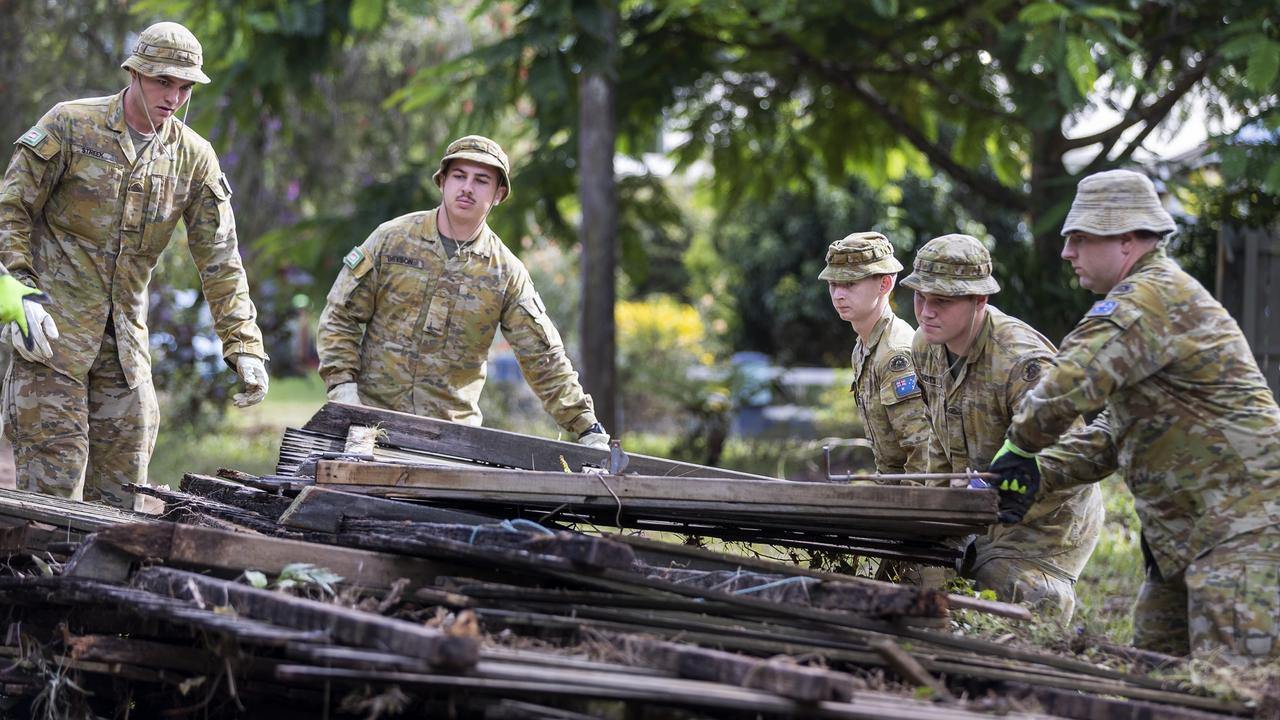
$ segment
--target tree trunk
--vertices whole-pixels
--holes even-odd
[[[582,286],[581,365],[584,389],[593,396],[597,417],[615,435],[621,431],[617,409],[615,301],[616,297],[617,233],[618,216],[614,163],[617,128],[615,90],[615,73],[617,12],[612,3],[605,3],[608,20],[606,47],[599,62],[584,68],[579,81],[578,159],[580,167],[580,197],[582,216],[579,234],[582,245]]]

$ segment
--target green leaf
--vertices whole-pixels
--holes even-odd
[[[1072,35],[1067,37],[1066,46],[1066,60],[1067,68],[1075,85],[1081,96],[1087,97],[1092,91],[1098,75],[1097,66],[1091,55],[1089,42],[1081,36]]]
[[[253,570],[245,570],[243,575],[248,584],[255,588],[262,589],[266,588],[269,583],[265,574],[259,571]]]
[[[354,0],[351,5],[350,14],[351,25],[357,31],[371,31],[376,29],[382,24],[386,8],[384,0]]]
[[[1126,22],[1135,20],[1139,17],[1136,13],[1125,11],[1110,7],[1097,5],[1083,7],[1083,14],[1087,17],[1094,19],[1109,19],[1121,22]]]
[[[1069,15],[1069,11],[1064,7],[1053,2],[1037,2],[1026,7],[1019,13],[1018,18],[1021,22],[1031,25],[1046,23]]]
[[[872,5],[875,12],[880,16],[886,18],[890,18],[894,17],[898,14],[899,4],[897,0],[872,0]]]
[[[1263,189],[1272,194],[1280,194],[1280,162],[1272,163],[1263,184]]]
[[[1268,41],[1249,56],[1245,79],[1249,87],[1259,94],[1269,92],[1273,85],[1280,67],[1280,43]]]
[[[1250,57],[1269,41],[1263,33],[1246,33],[1238,36],[1225,43],[1219,50],[1219,54],[1228,59],[1237,59]]]

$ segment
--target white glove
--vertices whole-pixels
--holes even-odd
[[[245,392],[238,393],[233,396],[234,403],[237,407],[244,408],[257,404],[264,399],[268,391],[269,379],[263,359],[243,353],[236,356],[236,370],[245,384]]]
[[[327,397],[330,401],[353,405],[359,405],[363,404],[360,399],[358,393],[358,386],[356,382],[347,382],[339,384],[328,390]]]
[[[58,339],[60,335],[53,319],[41,304],[36,302],[22,302],[29,334],[29,338],[25,338],[16,320],[5,327],[10,341],[17,352],[25,359],[31,362],[45,363],[52,359],[53,354],[49,341]],[[29,339],[31,346],[27,345]]]
[[[601,427],[599,432],[590,431],[578,438],[577,442],[582,445],[595,449],[606,451],[610,450],[610,435],[605,432]],[[598,423],[595,427],[599,427]]]

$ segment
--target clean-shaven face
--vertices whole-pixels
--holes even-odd
[[[1070,263],[1078,278],[1081,286],[1097,294],[1106,294],[1119,282],[1125,269],[1126,258],[1123,252],[1123,238],[1113,236],[1102,236],[1081,232],[1072,232],[1065,237],[1061,257]]]
[[[968,296],[954,297],[916,291],[914,295],[914,309],[919,329],[929,343],[956,346],[966,345],[968,339],[968,334],[975,324],[974,317],[975,309],[982,296]]]
[[[881,294],[883,275],[874,275],[850,282],[842,282],[828,281],[829,294],[834,308],[842,320],[850,323],[863,321],[877,311],[876,304]]]

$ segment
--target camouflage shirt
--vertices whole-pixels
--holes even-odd
[[[1023,450],[1036,451],[1054,442],[1076,415],[1105,409],[1105,422],[1095,432],[1108,433],[1118,452],[1117,462],[1134,496],[1143,532],[1164,577],[1175,577],[1191,560],[1224,541],[1250,531],[1280,524],[1280,411],[1239,328],[1222,306],[1159,248],[1136,262],[1129,275],[1092,308],[1064,341],[1053,368],[1031,393],[1009,429],[1009,438]]]
[[[960,472],[985,469],[1003,443],[1007,427],[1024,396],[1037,384],[1043,371],[1051,366],[1054,348],[1050,341],[1026,324],[988,305],[986,316],[958,375],[952,379],[945,345],[927,343],[919,331],[913,340],[913,351],[932,430],[928,456],[930,472]],[[1102,497],[1096,485],[1071,485],[1059,491],[1043,493],[1019,525],[992,525],[985,540],[979,543],[975,569],[992,558],[1026,559],[1056,575],[1072,580],[1082,571],[1096,543],[1103,519]],[[1078,468],[1071,453],[1060,456],[1061,469],[1045,468],[1046,473],[1065,471],[1078,476],[1091,476],[1091,468]]]
[[[46,308],[60,330],[49,366],[74,378],[86,378],[110,322],[115,327],[120,363],[131,388],[150,376],[149,336],[147,328],[148,284],[161,251],[169,244],[179,220],[185,221],[189,249],[201,277],[203,290],[227,359],[239,353],[266,358],[237,242],[229,188],[211,145],[175,118],[166,121],[139,157],[124,121],[123,94],[59,103],[19,140],[0,189],[0,260],[16,278],[49,294],[51,302]]]
[[[523,264],[486,225],[475,240],[461,245],[452,259],[447,255],[435,226],[435,210],[409,214],[384,223],[346,257],[321,315],[317,340],[321,374],[328,387],[355,381],[362,401],[378,407],[477,425],[483,420],[477,403],[486,378],[488,351],[499,326],[515,353],[526,379],[556,422],[575,437],[596,422],[591,399],[583,391],[560,338]]]
[[[896,315],[888,304],[865,343],[859,338],[852,355],[853,381],[851,389],[855,395],[860,415],[873,450],[877,471],[881,473],[925,472],[929,428],[911,356],[912,327]]]

